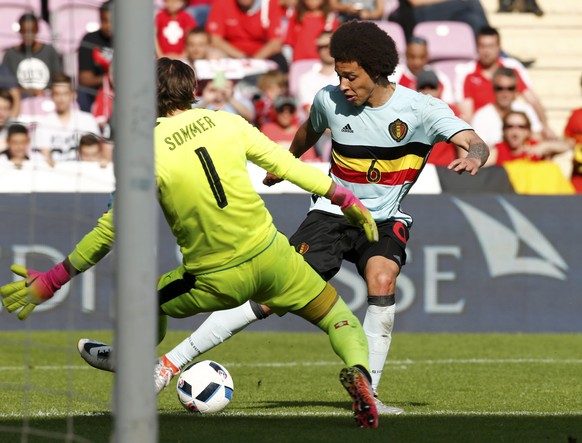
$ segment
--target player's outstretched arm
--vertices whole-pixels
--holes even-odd
[[[308,118],[298,129],[291,144],[289,151],[297,158],[301,157],[301,156],[318,141],[322,134],[315,131],[309,119]],[[284,180],[283,179],[268,171],[262,183],[267,186],[271,186],[280,182]]]
[[[362,227],[369,242],[377,242],[379,238],[377,226],[369,211],[355,195],[348,189],[333,182],[325,196],[329,198],[334,205],[339,205],[346,218],[352,225]]]
[[[48,300],[53,297],[54,293],[70,280],[75,273],[67,258],[65,261],[58,264],[46,272],[41,272],[15,264],[11,266],[11,271],[23,278],[23,279],[0,287],[0,295],[2,298],[2,303],[9,313],[21,309],[17,315],[20,320],[26,319],[34,309],[38,305]]]
[[[473,131],[462,131],[451,138],[451,142],[468,152],[467,156],[464,158],[459,158],[454,160],[448,165],[448,169],[452,170],[460,174],[466,172],[473,176],[477,174],[480,167],[484,165],[489,156],[489,149],[485,142]]]
[[[108,253],[113,245],[114,235],[112,209],[101,216],[96,225],[77,245],[71,254],[62,262],[54,266],[46,272],[40,272],[32,269],[28,269],[21,265],[11,265],[11,271],[23,278],[0,287],[0,295],[4,307],[11,313],[20,309],[17,315],[20,320],[25,320],[32,312],[36,306],[52,298],[55,293],[74,276],[90,268]]]

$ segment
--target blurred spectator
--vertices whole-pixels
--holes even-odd
[[[429,55],[428,42],[422,37],[413,36],[407,44],[405,56],[406,62],[404,65],[398,65],[396,72],[393,78],[393,82],[417,91],[417,75],[428,65]],[[438,76],[439,84],[441,92],[439,98],[449,104],[454,103],[454,97],[451,79],[444,73],[433,69],[434,73]]]
[[[194,106],[214,110],[220,110],[239,115],[251,123],[254,118],[253,105],[242,97],[235,97],[234,90],[234,85],[232,81],[224,77],[224,74],[219,74],[213,80],[209,81],[203,89],[201,100]]]
[[[517,90],[521,95],[535,110],[543,126],[543,135],[545,139],[555,139],[556,135],[548,125],[544,109],[539,100],[533,91],[531,82],[523,65],[515,59],[501,55],[500,36],[497,30],[491,27],[481,29],[477,38],[477,45],[478,59],[459,67],[455,85],[458,105],[463,119],[470,121],[477,110],[486,104],[495,102],[495,97],[492,82],[493,75],[498,68],[505,67],[515,70],[518,77]]]
[[[78,58],[78,66],[79,72],[78,81],[79,85],[78,90],[78,100],[81,110],[89,112],[94,101],[98,90],[103,84],[104,79],[109,70],[109,67],[113,57],[113,32],[111,18],[111,14],[113,6],[113,0],[108,0],[102,4],[99,11],[100,23],[100,27],[97,31],[86,34],[83,38],[80,44]]]
[[[197,28],[189,31],[186,36],[185,45],[185,54],[182,60],[183,61],[194,69],[196,60],[209,59],[209,50],[211,47],[211,40],[208,32],[201,28]]]
[[[571,180],[575,188],[577,193],[582,193],[582,108],[578,108],[573,110],[567,122],[564,132],[565,137],[569,142],[573,151],[573,166]],[[582,85],[582,77],[581,79],[581,87]]]
[[[299,126],[296,114],[296,104],[293,98],[284,96],[280,96],[275,101],[274,106],[276,114],[275,120],[264,124],[260,129],[265,135],[288,150]],[[311,148],[301,156],[301,160],[306,161],[321,161],[313,148]]]
[[[288,150],[298,127],[295,114],[296,110],[296,106],[294,98],[281,96],[276,99],[274,104],[275,114],[275,120],[264,124],[261,128],[261,132],[274,141],[286,149]]]
[[[25,126],[18,124],[13,124],[7,130],[6,149],[0,152],[0,164],[8,165],[12,164],[17,169],[21,169],[26,161],[30,160],[29,154],[30,142],[30,138],[28,130]]]
[[[538,5],[536,0],[499,0],[499,8],[497,12],[502,13],[513,12],[513,11],[525,13],[533,13],[540,17],[544,15],[543,11]]]
[[[212,45],[224,52],[226,56],[233,58],[247,58],[270,59],[276,62],[282,72],[288,72],[288,63],[282,52],[283,41],[282,28],[282,15],[277,0],[214,0],[208,17],[206,28],[211,35]]]
[[[523,112],[519,111],[510,111],[503,117],[503,141],[495,145],[491,152],[490,159],[493,164],[501,165],[509,161],[517,159],[528,159],[533,161],[546,160],[551,160],[553,155],[564,152],[570,148],[567,142],[555,140],[539,142],[532,138],[530,118]]]
[[[51,45],[43,44],[36,39],[39,29],[38,19],[33,13],[26,13],[20,17],[19,24],[22,43],[15,47],[9,48],[4,55],[3,63],[12,73],[16,78],[21,91],[22,96],[38,95],[43,94],[45,90],[49,88],[51,80],[58,73],[62,72],[62,67],[60,57],[55,48]]]
[[[511,111],[504,116],[503,125],[504,142],[496,145],[492,151],[489,159],[493,158],[494,164],[502,165],[506,171],[513,187],[516,192],[522,194],[571,194],[575,192],[572,183],[564,175],[558,164],[550,160],[554,154],[564,152],[569,148],[568,143],[554,140],[539,143],[531,138],[530,123],[526,113]]]
[[[102,149],[101,142],[99,138],[93,134],[86,134],[81,137],[79,141],[78,156],[78,161],[89,162],[98,162],[102,168],[108,165],[108,160],[103,157],[102,153]]]
[[[330,0],[330,4],[333,10],[339,14],[340,21],[343,22],[350,20],[381,20],[384,12],[384,0]]]
[[[314,65],[312,69],[299,77],[297,88],[297,93],[299,108],[298,116],[301,123],[308,118],[311,106],[316,93],[322,88],[328,85],[339,85],[339,79],[335,70],[335,65],[333,57],[331,57],[329,47],[332,33],[328,31],[324,31],[320,35],[317,40],[318,51],[320,62]],[[324,161],[329,161],[329,157],[331,152],[331,135],[328,128],[317,142],[314,148],[318,157]]]
[[[12,97],[12,106],[11,117],[16,118],[20,113],[20,91],[16,79],[7,67],[0,63],[0,89],[7,89]]]
[[[100,129],[100,135],[108,142],[103,142],[101,146],[101,155],[105,163],[113,161],[113,142],[111,134],[111,123],[113,116],[114,95],[113,72],[113,64],[111,64],[109,70],[104,79],[103,86],[99,89],[95,100],[91,108],[91,112],[98,124]]]
[[[8,128],[12,123],[11,118],[12,116],[13,98],[9,90],[7,89],[0,89],[0,152],[6,148],[6,141],[8,132]]]
[[[531,125],[532,136],[536,139],[541,139],[542,125],[532,106],[527,103],[517,99],[517,88],[518,80],[516,72],[513,69],[501,67],[496,70],[493,76],[493,85],[495,101],[480,108],[474,115],[471,122],[472,127],[489,146],[493,146],[502,141],[503,137],[503,118],[510,110],[523,112],[527,115]]]
[[[318,57],[321,63],[314,65],[312,70],[302,75],[298,81],[298,88],[297,93],[299,106],[301,110],[301,115],[308,116],[311,105],[316,94],[320,89],[328,85],[335,85],[339,84],[339,79],[335,70],[334,58],[330,54],[329,47],[332,33],[328,31],[324,31],[319,36],[317,40]]]
[[[205,27],[209,13],[211,8],[212,0],[189,0],[186,10],[194,19],[201,28]]]
[[[54,111],[41,117],[37,123],[38,124],[33,142],[34,147],[39,150],[47,160],[50,165],[54,165],[55,161],[76,159],[80,137],[86,133],[99,134],[100,132],[98,124],[92,114],[76,109],[75,96],[71,78],[64,74],[56,75],[51,88],[51,97],[54,102],[55,107]]]
[[[189,31],[196,28],[198,25],[194,18],[184,9],[186,5],[186,0],[164,0],[165,7],[157,12],[155,19],[156,47],[156,52],[158,57],[168,57],[174,59],[179,59],[184,57],[186,36]]]
[[[399,6],[389,14],[389,20],[399,23],[402,27],[408,41],[412,37],[415,25],[418,23],[430,21],[457,21],[469,24],[477,37],[480,29],[490,25],[480,0],[399,0]]]
[[[260,96],[254,98],[255,124],[260,129],[265,123],[274,121],[276,117],[275,113],[274,104],[276,98],[287,93],[287,81],[285,76],[279,71],[274,70],[261,75],[257,81],[257,85]]]
[[[416,78],[416,87],[417,91],[434,97],[440,99],[442,92],[442,86],[436,73],[429,67],[425,66],[418,74]],[[454,159],[458,158],[459,154],[454,144],[445,142],[438,142],[433,147],[427,160],[428,163],[438,166],[448,166]],[[457,115],[453,106],[449,105],[454,114]]]
[[[339,25],[336,14],[332,12],[330,5],[330,0],[298,0],[297,6],[288,24],[287,32],[285,43],[291,47],[293,51],[292,61],[307,59],[312,59],[319,58],[319,56],[316,42],[322,31],[334,31]]]

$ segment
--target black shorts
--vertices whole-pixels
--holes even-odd
[[[342,216],[319,211],[311,211],[295,233],[290,237],[290,242],[312,267],[328,282],[340,269],[342,261],[346,260],[355,264],[359,273],[363,278],[367,261],[374,256],[381,256],[394,261],[401,268],[406,262],[405,246],[409,237],[409,231],[406,225],[398,221],[386,221],[378,223],[379,241],[374,243],[368,242],[363,229],[353,226]]]

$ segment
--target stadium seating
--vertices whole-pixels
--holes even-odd
[[[379,21],[371,21],[376,24],[382,29],[389,35],[390,35],[395,42],[398,53],[400,57],[404,56],[406,49],[406,40],[404,32],[402,28],[399,24],[395,22],[383,21],[377,20]]]
[[[463,22],[441,21],[419,22],[414,29],[414,35],[425,38],[428,42],[429,62],[444,60],[474,60],[477,56],[475,38],[472,28],[467,24]]]
[[[99,29],[99,6],[96,4],[80,3],[66,3],[50,12],[50,18],[52,26],[55,48],[64,56],[72,53],[78,50],[79,45],[83,37],[86,33],[95,31]]]
[[[63,7],[70,6],[78,5],[87,6],[87,5],[92,6],[99,8],[103,4],[105,0],[48,0],[48,6],[49,14]]]
[[[5,7],[12,7],[16,6],[27,11],[32,11],[35,15],[40,16],[41,12],[41,0],[0,0],[0,12]]]
[[[48,96],[44,96],[40,96],[28,97],[21,99],[20,109],[20,113],[24,120],[28,121],[29,120],[34,121],[37,117],[45,115],[53,111],[55,106],[53,100]]]

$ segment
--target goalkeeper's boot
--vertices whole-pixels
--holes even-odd
[[[165,355],[156,361],[154,369],[154,378],[156,394],[158,394],[167,386],[168,386],[171,380],[175,375],[179,373],[179,369],[167,359]]]
[[[357,426],[369,428],[378,428],[378,414],[376,406],[376,400],[374,397],[370,381],[364,371],[356,366],[342,369],[340,373],[340,381],[352,398],[353,402],[352,408]]]
[[[399,415],[404,413],[404,410],[400,408],[392,406],[386,405],[379,399],[377,393],[375,392],[373,393],[375,400],[376,408],[379,416],[380,415]]]
[[[89,339],[81,339],[78,343],[78,350],[82,358],[91,366],[98,369],[111,372],[115,372],[115,363],[113,351],[113,347],[104,343]]]

